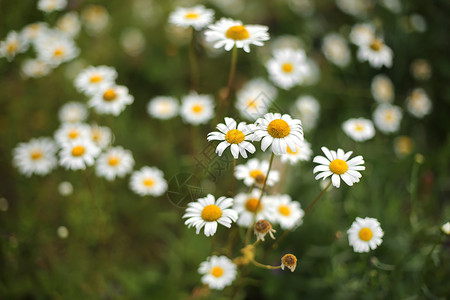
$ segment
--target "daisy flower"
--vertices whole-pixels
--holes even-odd
[[[268,61],[266,65],[271,81],[280,87],[287,90],[293,87],[293,86],[302,84],[306,77],[309,75],[310,71],[304,51],[300,49],[291,49],[288,48],[284,49],[275,50],[273,54],[273,58]]]
[[[13,151],[13,165],[18,168],[19,172],[27,176],[30,176],[34,174],[39,175],[45,175],[51,172],[57,166],[57,160],[55,155],[57,150],[57,146],[52,139],[44,137],[39,138],[35,138],[26,143],[20,143]]]
[[[448,222],[446,223],[441,226],[441,229],[445,234],[450,235],[450,222]]]
[[[99,126],[95,124],[90,127],[90,129],[89,136],[92,142],[97,146],[102,149],[103,149],[107,146],[112,142],[112,135],[111,131],[108,127],[100,126]]]
[[[117,177],[121,178],[132,171],[134,164],[134,160],[131,151],[126,150],[119,146],[109,149],[98,157],[96,163],[96,172],[99,177],[103,177],[110,181],[112,181]]]
[[[362,118],[354,118],[346,121],[342,124],[342,128],[345,133],[352,139],[358,142],[362,142],[373,138],[375,134],[375,130],[372,121]]]
[[[78,102],[69,102],[67,103],[61,107],[58,113],[58,117],[61,123],[77,123],[82,122],[87,119],[88,113],[86,106],[82,103]]]
[[[94,108],[97,113],[102,114],[109,114],[117,116],[124,110],[125,110],[126,106],[134,102],[134,96],[130,95],[127,87],[118,85],[114,85],[108,87],[102,88],[89,100],[88,105]]]
[[[167,183],[163,176],[164,176],[162,171],[155,167],[146,167],[148,166],[142,168],[138,171],[133,172],[130,179],[130,187],[132,191],[141,196],[150,195],[156,197],[160,196],[166,192],[167,188]]]
[[[241,165],[237,165],[235,171],[235,177],[240,180],[243,180],[245,185],[250,186],[255,185],[262,186],[266,180],[266,175],[269,168],[269,161],[265,160],[261,161],[255,158],[248,160],[247,164]],[[272,169],[271,170],[267,179],[266,185],[272,186],[279,181],[279,171]]]
[[[36,43],[35,47],[37,52],[38,58],[55,67],[63,63],[71,60],[78,56],[80,51],[73,40],[65,35],[61,33],[52,32],[50,33],[41,35],[36,39]]]
[[[352,27],[349,37],[351,42],[356,45],[361,46],[361,45],[370,44],[370,43],[375,37],[375,29],[373,25],[369,23],[364,23],[360,24],[357,24]]]
[[[252,225],[254,220],[255,213],[256,211],[256,220],[260,220],[264,219],[271,220],[273,219],[273,202],[271,198],[267,196],[263,196],[259,204],[259,198],[261,195],[261,191],[257,189],[253,189],[253,190],[250,194],[244,193],[240,193],[235,196],[233,209],[237,212],[239,217],[237,221],[237,224],[242,227],[248,227]]]
[[[147,111],[149,115],[155,118],[164,120],[172,118],[176,116],[178,112],[179,108],[178,101],[173,97],[163,96],[159,96],[150,100],[147,106]]]
[[[372,95],[377,102],[380,103],[392,103],[394,99],[395,94],[394,93],[394,87],[392,81],[387,76],[383,74],[379,74],[374,77],[371,83],[371,91]]]
[[[271,197],[275,200],[273,205],[274,207],[274,211],[273,215],[275,222],[279,223],[281,228],[284,230],[291,230],[302,224],[303,220],[304,212],[300,207],[300,203],[292,200],[289,195],[279,195]]]
[[[146,39],[144,34],[141,29],[135,28],[127,28],[122,31],[120,38],[120,43],[125,53],[131,56],[137,56],[143,52],[145,48],[146,44]]]
[[[316,180],[320,179],[324,179],[331,176],[333,186],[339,188],[341,178],[347,185],[351,186],[355,183],[357,183],[362,176],[359,171],[365,170],[364,161],[362,156],[355,157],[349,160],[349,158],[353,152],[351,151],[344,153],[343,149],[338,149],[337,152],[324,147],[320,148],[324,153],[326,157],[322,156],[318,156],[314,157],[313,162],[320,164],[314,168],[313,173],[320,172],[315,178]]]
[[[176,8],[175,11],[170,14],[169,18],[169,22],[175,25],[187,28],[191,26],[197,30],[201,30],[212,22],[214,17],[214,11],[210,9],[206,9],[203,5],[197,5],[190,8],[186,8],[180,7]]]
[[[339,67],[343,67],[347,66],[350,62],[350,51],[346,41],[341,35],[334,33],[330,33],[325,36],[323,40],[322,47],[322,51],[327,59],[331,62]]]
[[[303,134],[303,130],[300,119],[293,119],[287,114],[282,115],[278,113],[269,113],[263,116],[265,117],[257,119],[254,133],[256,139],[261,141],[261,150],[266,151],[271,145],[271,150],[276,155],[286,154],[288,146],[294,153],[299,145],[300,146],[304,139]]]
[[[310,95],[303,95],[299,96],[295,102],[294,109],[294,114],[298,119],[303,120],[302,124],[304,131],[310,131],[316,127],[320,114],[320,105],[316,98]]]
[[[233,198],[219,197],[216,202],[214,195],[209,194],[204,198],[200,198],[195,202],[190,202],[183,217],[188,219],[184,222],[189,227],[196,227],[196,234],[199,234],[202,228],[204,227],[204,234],[207,236],[211,236],[215,234],[217,230],[218,223],[228,228],[231,228],[231,223],[236,221],[238,217],[237,212],[230,208],[233,206]]]
[[[63,144],[68,142],[77,140],[82,139],[88,139],[89,137],[89,131],[90,129],[88,125],[83,123],[72,124],[70,123],[65,123],[61,125],[61,126],[55,133],[54,135],[55,139],[58,144]]]
[[[113,85],[117,77],[117,72],[114,68],[107,66],[90,66],[81,71],[75,79],[74,83],[78,91],[86,94],[91,96],[97,93],[102,89],[109,86]]]
[[[250,45],[263,46],[265,41],[269,40],[268,27],[260,25],[245,25],[240,21],[227,18],[222,18],[214,24],[209,25],[207,30],[205,32],[206,42],[214,42],[214,48],[219,48],[224,47],[225,51],[230,51],[234,46],[237,48],[241,48],[248,53],[250,52]]]
[[[361,45],[359,48],[357,55],[358,58],[361,62],[368,61],[371,66],[378,69],[382,67],[383,65],[389,68],[392,66],[393,53],[390,47],[387,46],[381,38],[373,38],[370,43]]]
[[[354,251],[358,253],[368,252],[377,248],[382,242],[382,238],[384,234],[377,219],[368,217],[364,218],[357,217],[347,232],[349,241],[349,245],[353,247]]]
[[[50,12],[63,10],[67,5],[67,0],[39,0],[37,4],[37,8],[42,11],[48,13]]]
[[[422,118],[426,115],[430,113],[432,106],[432,104],[428,96],[425,91],[421,88],[415,88],[407,98],[406,101],[406,106],[408,111],[414,116],[418,118]]]
[[[44,22],[36,22],[27,25],[22,29],[21,34],[21,35],[26,42],[29,43],[35,42],[36,39],[40,36],[47,33],[49,30],[48,24]]]
[[[402,117],[402,111],[399,107],[388,104],[380,104],[375,110],[373,114],[373,119],[376,127],[382,132],[386,134],[395,132],[399,130]]]
[[[15,31],[10,31],[7,35],[4,41],[0,41],[0,57],[4,57],[9,61],[10,61],[19,53],[25,52],[27,50],[28,46],[28,45],[21,35]]]
[[[281,162],[284,163],[288,162],[292,165],[297,163],[300,161],[309,161],[311,158],[312,153],[311,146],[308,142],[304,140],[300,145],[296,145],[296,151],[291,151],[289,147],[287,147],[287,152],[286,154],[282,154],[280,157]]]
[[[428,61],[424,59],[416,59],[411,63],[410,70],[410,71],[414,78],[418,80],[426,80],[430,78],[432,74],[432,69]]]
[[[188,95],[184,97],[183,96],[180,112],[181,117],[185,123],[189,123],[193,125],[205,124],[214,117],[214,102],[213,98],[209,95],[203,95],[192,92]]]
[[[75,170],[86,169],[87,166],[91,166],[95,163],[95,159],[100,153],[100,149],[88,139],[79,139],[74,141],[68,142],[63,144],[60,153],[60,165],[67,169],[71,170]]]
[[[199,267],[198,272],[203,275],[201,279],[203,284],[207,284],[210,289],[222,290],[225,287],[230,285],[235,280],[237,273],[237,267],[230,259],[225,256],[212,256],[207,258],[207,260],[201,263]]]
[[[81,16],[83,23],[87,30],[89,34],[94,35],[98,34],[104,30],[108,25],[110,17],[108,11],[103,6],[99,5],[88,5],[82,12]]]
[[[251,127],[244,122],[237,124],[235,120],[231,118],[225,117],[225,124],[221,123],[216,126],[218,131],[208,133],[207,138],[208,141],[216,140],[221,141],[216,149],[216,153],[220,156],[222,156],[224,150],[229,147],[234,158],[237,159],[240,154],[243,158],[247,158],[247,152],[253,154],[256,150],[255,146],[250,142],[253,141],[253,133]]]
[[[258,78],[252,80],[247,83],[238,91],[236,96],[237,100],[235,105],[241,116],[247,119],[254,121],[268,112],[270,106],[274,100],[277,96],[277,89],[270,84],[262,78]]]
[[[81,23],[78,16],[77,12],[73,11],[67,13],[59,18],[56,23],[56,26],[58,30],[59,30],[68,36],[72,38],[76,37],[78,34],[81,28]]]
[[[28,59],[24,60],[21,66],[21,70],[23,75],[28,78],[39,78],[43,77],[47,75],[51,72],[52,68],[51,66],[41,60],[37,59]]]
[[[62,181],[58,186],[58,192],[63,196],[68,196],[72,194],[73,192],[73,186],[70,182],[66,181]]]

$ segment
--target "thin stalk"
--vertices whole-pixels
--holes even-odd
[[[322,190],[311,204],[306,208],[304,216],[306,216],[313,207],[317,202],[323,195],[331,185],[332,183],[331,179],[330,181],[326,187]]]
[[[192,28],[192,32],[190,45],[189,50],[189,57],[191,69],[191,89],[197,91],[198,89],[199,78],[199,74],[198,61],[196,53],[196,46],[195,29]]]

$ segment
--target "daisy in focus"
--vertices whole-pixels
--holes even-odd
[[[59,11],[64,9],[67,5],[67,0],[39,0],[37,4],[37,8],[42,11],[48,13],[55,11]]]
[[[406,106],[408,111],[414,116],[418,118],[422,118],[426,115],[430,113],[432,108],[432,103],[429,98],[425,91],[421,88],[415,88],[407,98],[406,101]]]
[[[133,172],[130,179],[130,187],[132,191],[141,196],[145,196],[150,195],[156,197],[160,196],[166,192],[168,187],[162,171],[155,167],[146,167],[148,166],[142,168],[138,171]]]
[[[61,125],[61,127],[55,132],[54,136],[57,143],[61,145],[62,144],[69,142],[74,141],[81,139],[88,139],[89,137],[89,133],[90,129],[88,125],[83,123],[79,123],[73,124],[69,123],[65,123]]]
[[[41,137],[43,138],[35,138],[26,143],[20,143],[13,151],[13,165],[18,168],[19,172],[29,177],[34,174],[39,175],[45,175],[51,172],[57,165],[57,160],[55,155],[57,151],[57,147],[53,140],[49,138]]]
[[[346,41],[341,35],[334,33],[330,33],[325,36],[323,40],[322,47],[322,51],[327,59],[334,64],[339,67],[346,67],[350,62],[350,51]]]
[[[86,107],[83,103],[77,102],[68,102],[62,106],[58,112],[58,117],[61,123],[79,123],[85,121],[88,115],[88,112]]]
[[[382,238],[384,234],[379,222],[374,218],[361,218],[357,217],[350,227],[347,232],[349,241],[349,245],[353,247],[354,251],[358,253],[368,252],[377,248],[382,242]]]
[[[382,132],[386,134],[395,132],[399,130],[402,117],[402,112],[401,108],[393,105],[387,104],[380,104],[376,109],[373,114],[373,118],[375,126]]]
[[[102,114],[110,114],[116,116],[118,116],[121,112],[125,110],[126,106],[134,102],[134,96],[130,95],[127,87],[118,85],[114,85],[105,88],[99,89],[99,91],[89,100],[88,105],[94,108],[97,113]]]
[[[269,161],[265,160],[261,161],[256,158],[248,160],[246,164],[236,166],[235,177],[240,180],[243,180],[245,185],[250,186],[255,185],[262,186],[266,180],[266,175],[269,168]],[[272,186],[279,181],[279,173],[277,170],[271,169],[266,183],[268,186]]]
[[[21,35],[15,31],[10,31],[7,35],[4,41],[0,41],[0,58],[4,57],[9,61],[10,61],[19,53],[25,52],[27,50],[28,46],[28,45]]]
[[[289,147],[287,147],[287,152],[286,154],[282,154],[280,157],[281,162],[284,163],[289,162],[292,166],[300,161],[308,161],[311,159],[312,153],[311,146],[308,142],[304,140],[300,145],[296,146],[296,151],[291,151]]]
[[[180,114],[184,122],[189,123],[193,125],[205,124],[213,118],[214,114],[214,101],[211,95],[206,95],[198,94],[195,92],[191,92],[188,96],[183,97],[180,112]]]
[[[256,122],[254,133],[256,140],[261,141],[261,150],[266,151],[271,145],[271,150],[276,155],[286,154],[289,147],[292,152],[296,151],[298,145],[300,146],[304,139],[303,134],[303,130],[300,119],[293,119],[287,114],[282,115],[278,113],[267,113],[263,118],[259,118]]]
[[[117,177],[121,178],[132,171],[134,164],[134,160],[131,152],[122,148],[121,146],[111,148],[97,158],[96,165],[96,172],[99,177],[103,177],[110,181],[112,181]]]
[[[191,26],[196,30],[200,30],[211,23],[214,17],[214,11],[210,9],[206,9],[203,5],[197,5],[190,8],[185,8],[179,7],[175,9],[175,11],[170,14],[169,18],[169,22],[175,25],[187,28]]]
[[[178,113],[179,108],[178,101],[173,97],[163,96],[159,96],[150,100],[147,106],[147,111],[149,115],[155,118],[164,120],[169,119],[175,117]]]
[[[353,118],[355,119],[350,119],[346,121],[342,124],[342,128],[346,135],[352,139],[358,142],[366,141],[374,137],[375,133],[375,129],[371,120],[366,119],[362,118]]]
[[[88,139],[80,139],[73,141],[64,143],[60,152],[60,165],[67,169],[72,170],[80,170],[93,165],[96,157],[100,154],[100,149]]]
[[[374,77],[371,83],[371,92],[375,100],[379,103],[392,103],[394,99],[395,94],[394,91],[394,87],[392,81],[386,75],[380,74]]]
[[[218,124],[216,127],[218,131],[208,133],[207,138],[208,141],[216,140],[221,141],[216,149],[216,153],[221,156],[226,148],[230,147],[231,152],[233,157],[236,159],[239,157],[239,153],[243,158],[247,158],[247,152],[253,154],[256,150],[255,146],[250,142],[253,141],[253,132],[250,126],[243,122],[237,124],[235,120],[231,118],[225,117],[225,124],[223,123]]]
[[[278,195],[272,197],[276,203],[273,204],[274,208],[274,215],[275,222],[280,224],[280,227],[284,230],[291,230],[302,224],[303,220],[304,212],[300,207],[300,203],[296,201],[292,201],[291,197],[288,195]]]
[[[216,233],[218,224],[220,224],[230,229],[232,222],[236,222],[238,216],[237,212],[232,209],[233,203],[233,198],[219,197],[216,202],[214,195],[209,194],[204,198],[200,198],[195,202],[189,203],[185,213],[182,218],[187,218],[185,224],[189,227],[196,227],[196,234],[199,234],[203,227],[205,236],[211,236]]]
[[[284,49],[275,50],[273,54],[273,58],[269,60],[266,64],[270,79],[278,86],[286,90],[290,89],[296,85],[302,84],[306,77],[309,75],[310,71],[304,51],[300,49],[293,49],[288,48]]]
[[[201,279],[203,284],[207,284],[210,289],[222,290],[225,287],[230,285],[235,279],[237,275],[237,267],[230,259],[225,256],[212,256],[207,258],[207,260],[201,263],[199,267],[198,272],[203,275]]]
[[[78,91],[90,96],[94,95],[104,88],[113,85],[117,77],[117,72],[114,68],[107,66],[99,66],[95,67],[93,66],[89,66],[80,72],[75,79],[74,84]]]
[[[89,137],[94,144],[100,148],[103,149],[107,146],[112,142],[112,135],[111,131],[108,127],[100,126],[99,126],[95,124],[90,127]]]
[[[249,228],[253,223],[256,211],[256,221],[263,219],[272,220],[273,218],[273,202],[271,198],[267,196],[263,196],[260,204],[259,198],[261,195],[261,191],[257,189],[253,189],[250,194],[244,193],[240,193],[235,196],[234,200],[235,200],[233,208],[238,214],[239,216],[237,223],[239,226]]]
[[[241,48],[248,53],[250,52],[250,45],[263,46],[265,41],[270,39],[267,26],[257,25],[243,25],[242,22],[227,18],[222,18],[214,24],[208,26],[208,28],[205,32],[206,41],[214,43],[214,48],[219,48],[224,47],[225,51],[229,51],[234,47]]]
[[[362,156],[355,157],[349,160],[352,153],[352,151],[345,153],[341,148],[336,151],[330,150],[325,146],[320,149],[324,152],[325,156],[318,156],[314,157],[313,162],[320,164],[313,169],[313,173],[319,172],[315,178],[316,180],[321,179],[325,179],[331,175],[332,184],[338,189],[340,186],[341,178],[347,185],[351,186],[359,181],[362,176],[359,171],[365,170],[364,161]]]
[[[392,66],[393,54],[391,48],[387,46],[381,38],[373,38],[369,43],[360,45],[357,55],[358,58],[361,62],[368,61],[371,66],[378,69],[385,65],[388,69]]]

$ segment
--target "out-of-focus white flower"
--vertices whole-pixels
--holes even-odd
[[[407,98],[406,101],[406,106],[408,111],[413,115],[418,118],[422,118],[426,115],[430,113],[432,108],[432,103],[427,94],[422,88],[415,88]]]
[[[73,186],[70,182],[66,181],[62,181],[58,186],[58,190],[60,194],[60,195],[64,196],[68,196],[72,194],[73,192]]]
[[[145,37],[143,33],[140,29],[136,28],[127,28],[122,31],[120,38],[120,40],[122,48],[125,52],[127,54],[131,56],[136,56],[140,54],[144,51],[146,43],[146,41]]]
[[[430,78],[432,73],[432,69],[428,61],[424,59],[415,59],[411,64],[410,71],[414,78],[418,80],[426,80]]]
[[[17,31],[10,31],[7,35],[5,39],[6,40],[0,41],[0,58],[4,57],[9,61],[10,61],[19,53],[25,52],[28,48],[28,44],[21,34],[16,32]]]
[[[164,96],[157,96],[150,100],[147,106],[147,111],[149,115],[155,118],[164,120],[169,119],[174,117],[178,114],[179,106],[178,101],[174,97]]]
[[[60,152],[60,165],[67,169],[74,170],[86,169],[87,166],[91,166],[95,163],[95,158],[99,155],[100,149],[88,139],[81,139],[73,141],[66,143],[64,143]]]
[[[91,126],[89,134],[89,137],[93,143],[99,147],[99,148],[104,149],[104,148],[112,143],[112,134],[111,130],[107,127],[101,126],[95,124]]]
[[[67,0],[39,0],[37,4],[37,8],[42,11],[48,13],[55,11],[59,11],[64,9],[67,5]]]
[[[196,92],[192,92],[188,95],[183,97],[180,112],[180,114],[184,122],[194,125],[204,124],[213,118],[214,114],[214,102],[212,96],[208,95],[197,94]]]
[[[277,95],[277,89],[270,84],[262,78],[258,78],[250,81],[243,86],[237,93],[237,99],[236,106],[241,116],[247,119],[254,121],[268,112],[270,106],[273,102]]]
[[[322,51],[327,59],[337,66],[342,67],[347,66],[350,62],[350,51],[348,47],[347,43],[344,38],[340,35],[335,33],[330,33],[325,36],[323,40],[322,47]]]
[[[113,85],[117,77],[117,71],[113,67],[107,66],[90,66],[84,69],[79,73],[75,79],[74,84],[78,91],[90,96],[94,95],[104,88]]]
[[[80,51],[73,40],[67,36],[59,32],[53,31],[48,33],[39,35],[35,42],[35,48],[38,54],[38,58],[49,64],[53,66],[57,66],[63,63],[71,60],[78,56]]]
[[[270,79],[278,86],[284,89],[290,89],[296,85],[300,85],[308,75],[310,71],[304,51],[300,49],[295,50],[293,49],[282,49],[274,51],[273,56],[266,64]]]
[[[102,114],[110,114],[116,116],[118,116],[121,112],[125,110],[126,106],[132,104],[134,101],[134,96],[130,95],[127,87],[118,85],[113,85],[108,87],[102,88],[89,100],[88,105],[94,108],[97,113]]]
[[[374,77],[371,84],[371,91],[372,95],[377,102],[380,103],[392,103],[394,99],[395,94],[394,91],[394,87],[392,81],[387,76],[383,74],[379,74]]]
[[[368,61],[370,65],[374,68],[381,68],[383,65],[389,68],[392,66],[393,54],[391,48],[387,46],[381,38],[375,38],[368,44],[364,44],[360,45],[359,49],[357,54],[358,58],[361,62]]]
[[[88,112],[86,107],[84,103],[78,102],[68,102],[61,107],[58,113],[58,116],[61,123],[77,123],[85,121],[88,115]]]
[[[187,28],[191,26],[197,30],[201,30],[212,22],[214,18],[214,11],[210,9],[206,9],[203,5],[196,5],[196,6],[188,8],[179,7],[175,9],[175,11],[170,14],[169,18],[169,22],[178,26],[182,27]]]
[[[418,32],[422,33],[426,31],[427,29],[427,25],[426,21],[424,17],[418,14],[412,14],[409,18],[410,23],[413,29]]]
[[[261,191],[258,189],[253,189],[250,194],[245,193],[241,193],[237,194],[234,198],[234,204],[233,208],[238,214],[237,225],[247,228],[253,224],[254,218],[258,221],[264,219],[273,220],[274,211],[273,210],[273,205],[274,201],[271,197],[267,196],[263,196],[260,203],[259,199],[261,195]]]
[[[38,59],[27,59],[25,60],[24,60],[21,66],[21,70],[24,76],[28,78],[28,77],[33,78],[39,78],[43,77],[47,75],[51,72],[52,68],[50,65]]]
[[[372,40],[376,37],[375,34],[375,27],[370,23],[360,23],[355,25],[354,25],[351,30],[349,37],[351,42],[359,46],[363,45],[370,44]]]
[[[18,168],[19,172],[29,177],[34,174],[42,176],[51,172],[57,166],[57,160],[55,155],[57,150],[57,147],[53,140],[49,138],[41,137],[43,138],[35,138],[26,143],[20,143],[13,151],[13,165]]]
[[[366,15],[367,15],[368,11],[373,7],[373,1],[371,0],[336,0],[336,3],[339,9],[344,12],[350,15],[358,17],[362,17]]]
[[[399,130],[402,117],[402,111],[399,107],[388,104],[380,104],[376,109],[373,115],[373,119],[376,127],[382,132],[386,134],[395,132]]]
[[[361,142],[368,140],[374,137],[375,133],[375,129],[373,125],[372,121],[362,118],[350,119],[346,121],[342,124],[342,128],[345,133],[351,138],[356,141]]]
[[[62,16],[57,20],[56,24],[56,28],[65,34],[72,38],[76,37],[79,33],[81,28],[81,23],[79,19],[78,13],[74,11],[71,11]]]
[[[103,177],[110,181],[112,181],[117,177],[121,178],[132,171],[134,164],[134,160],[131,151],[123,149],[122,147],[118,146],[109,149],[98,157],[96,163],[96,172],[99,177]]]
[[[261,161],[255,158],[253,159],[249,159],[246,164],[236,165],[235,176],[238,180],[243,180],[245,185],[250,186],[255,185],[262,186],[267,179],[266,185],[268,186],[272,186],[279,181],[279,173],[277,170],[271,169],[268,178],[266,179],[267,172],[269,167],[269,161],[265,160]]]
[[[313,96],[307,95],[303,95],[298,97],[295,103],[293,110],[293,115],[298,119],[302,120],[302,124],[303,128],[306,132],[310,131],[316,127],[320,114],[320,105],[318,101]]]
[[[82,11],[81,16],[83,22],[89,34],[96,35],[104,31],[107,26],[109,22],[110,17],[108,11],[103,6],[97,5],[89,5]]]
[[[296,146],[296,151],[291,151],[289,147],[287,148],[287,152],[286,154],[282,154],[280,158],[283,163],[289,162],[292,165],[297,163],[300,161],[309,161],[311,157],[312,153],[311,147],[309,143],[305,140],[298,146]]]
[[[132,191],[141,196],[150,195],[156,197],[160,196],[167,191],[167,183],[164,177],[164,173],[156,167],[146,167],[148,166],[142,168],[138,171],[133,172],[130,179],[130,187]]]
[[[277,195],[272,196],[273,202],[274,200],[273,209],[274,222],[279,223],[281,228],[284,230],[292,230],[302,224],[303,220],[304,212],[301,208],[299,202],[293,201],[289,195]]]

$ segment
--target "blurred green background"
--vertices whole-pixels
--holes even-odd
[[[306,135],[316,155],[320,155],[320,147],[339,148],[364,156],[366,167],[361,182],[353,186],[330,190],[305,219],[303,224],[273,251],[267,243],[263,262],[276,265],[284,253],[294,253],[300,261],[295,272],[268,271],[247,267],[238,285],[220,292],[205,293],[205,299],[450,299],[450,238],[442,233],[440,227],[450,219],[450,118],[449,1],[403,1],[403,13],[395,14],[376,3],[368,19],[382,23],[386,42],[394,50],[394,68],[379,71],[355,60],[356,47],[351,46],[352,61],[349,67],[341,70],[327,61],[320,52],[322,36],[333,31],[347,35],[353,24],[363,20],[342,13],[333,1],[314,1],[315,10],[309,17],[296,14],[286,0],[242,2],[246,9],[231,16],[209,2],[203,3],[216,11],[216,19],[222,16],[243,20],[245,24],[266,24],[272,38],[287,34],[301,38],[308,56],[318,62],[322,79],[315,85],[279,92],[276,105],[287,113],[298,95],[310,94],[316,97],[322,106],[318,128]],[[70,68],[77,69],[72,63],[63,64],[46,77],[24,80],[20,73],[20,62],[33,55],[30,51],[16,57],[13,62],[0,59],[0,196],[3,200],[0,215],[0,299],[201,299],[199,265],[210,253],[211,241],[183,225],[184,208],[176,206],[165,196],[157,198],[136,196],[128,189],[128,177],[111,183],[96,177],[93,170],[72,172],[60,168],[45,177],[25,177],[12,167],[12,148],[34,137],[51,136],[59,125],[57,111],[67,101],[87,101],[74,87]],[[204,192],[220,196],[230,191],[231,169],[226,170],[215,183],[203,175],[204,170],[197,168],[194,157],[207,145],[206,134],[214,129],[215,123],[196,128],[184,125],[179,117],[168,121],[151,120],[145,109],[149,99],[158,95],[184,96],[190,90],[188,44],[179,43],[167,26],[167,16],[175,7],[189,2],[137,0],[132,1],[69,1],[69,9],[79,12],[89,4],[102,4],[110,14],[110,24],[104,32],[91,37],[83,29],[76,41],[82,52],[77,62],[82,65],[107,65],[115,67],[119,74],[117,82],[128,87],[135,100],[119,117],[95,115],[91,110],[89,120],[111,127],[115,136],[114,143],[132,151],[138,168],[146,165],[160,167],[168,181],[179,173],[197,174]],[[365,143],[352,142],[342,131],[340,125],[349,118],[358,116],[370,118],[375,105],[370,92],[370,80],[381,71],[393,80],[396,91],[395,104],[402,107],[409,90],[419,86],[425,88],[433,103],[433,113],[423,119],[416,119],[405,112],[399,134],[410,136],[414,143],[413,153],[400,159],[393,150],[394,135],[387,136],[377,132],[375,138]],[[53,24],[62,12],[45,15],[36,9],[36,1],[16,1],[0,0],[0,40],[11,30],[19,30],[31,22],[44,21]],[[357,254],[349,247],[346,232],[356,216],[378,218],[385,233],[381,247],[367,254]],[[280,192],[289,193],[305,209],[321,189],[312,172],[313,162],[288,167]],[[226,85],[230,60],[229,52],[211,58],[199,44],[200,92],[215,95]],[[254,77],[268,77],[260,60],[270,54],[269,45],[249,53],[239,52],[235,87]],[[125,28],[138,28],[145,35],[146,47],[137,57],[126,54],[119,42]],[[409,72],[410,63],[417,58],[427,59],[433,69],[431,80],[417,83]],[[419,33],[410,30],[406,17],[419,12],[427,22],[427,32]],[[220,227],[216,239],[217,252],[225,247],[230,232]],[[63,181],[71,182],[75,191],[69,196],[60,196],[57,186]],[[57,235],[58,226],[67,226],[70,235],[64,240]],[[423,164],[415,161],[415,152],[424,155]],[[239,255],[239,247],[235,247],[233,256]],[[276,160],[274,168],[283,168]],[[233,110],[228,115],[237,116]]]

